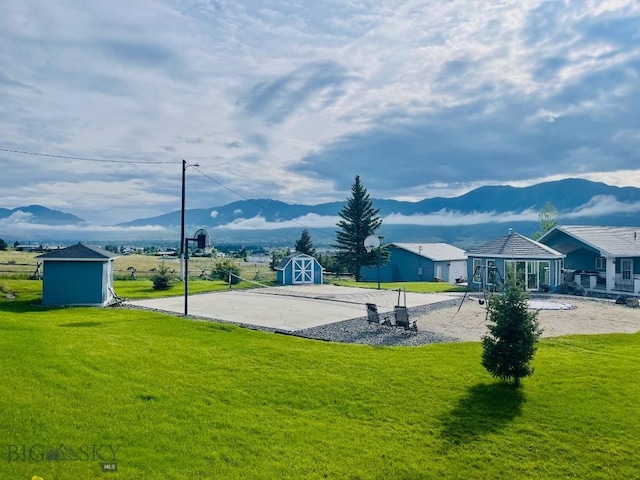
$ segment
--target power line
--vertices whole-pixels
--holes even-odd
[[[244,200],[253,204],[264,210],[268,211],[273,214],[277,214],[278,212],[252,199],[251,199],[232,189],[216,179],[205,173],[195,166],[191,165],[191,168],[199,173],[206,178],[220,186],[230,192],[236,195]],[[310,227],[293,219],[291,220],[286,220],[289,222],[300,226],[308,230],[308,231],[317,233],[323,236],[332,237],[332,235],[319,229]]]
[[[173,161],[147,161],[125,160],[117,160],[101,159],[86,157],[69,156],[34,152],[5,148],[0,146],[0,152],[12,153],[17,154],[53,158],[104,163],[127,164],[176,164],[179,162]],[[258,202],[243,195],[202,171],[194,165],[189,165],[195,170],[203,176],[221,187],[244,200],[253,204],[264,210],[277,214],[277,212]],[[292,219],[287,221],[289,222],[298,225],[310,231],[314,231],[324,236],[330,236],[330,234],[318,229],[307,226],[302,223]]]
[[[176,164],[176,161],[153,161],[125,160],[118,160],[100,159],[84,157],[68,156],[33,152],[10,149],[0,147],[0,151],[10,153],[25,155],[37,156],[54,158],[75,160],[105,163],[132,164]]]

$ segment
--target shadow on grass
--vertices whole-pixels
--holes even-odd
[[[43,306],[40,299],[34,300],[24,300],[16,299],[14,300],[0,300],[0,312],[17,313],[43,312],[46,311],[59,309],[62,307],[54,306]]]
[[[479,384],[469,388],[465,396],[460,399],[455,407],[441,418],[443,428],[441,435],[449,445],[457,445],[472,441],[479,437],[496,432],[504,428],[512,421],[520,415],[525,398],[523,391],[505,383],[494,383],[490,384]]]

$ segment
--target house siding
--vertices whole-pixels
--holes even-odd
[[[600,257],[600,253],[595,253],[589,249],[581,248],[567,254],[565,262],[567,268],[574,270],[596,271],[596,258]]]
[[[381,264],[380,269],[380,282],[399,282],[432,281],[435,275],[435,265],[433,261],[429,259],[403,249],[391,246],[389,249],[389,261],[385,264]],[[361,279],[364,281],[374,282],[378,280],[377,273],[377,265],[370,267],[362,267],[361,272]]]
[[[102,283],[105,273],[105,268],[111,268],[110,262],[88,261],[81,262],[45,261],[43,269],[43,305],[102,305],[106,298],[105,294],[107,286]]]

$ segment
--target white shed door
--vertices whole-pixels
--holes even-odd
[[[294,258],[292,264],[293,284],[304,284],[313,283],[314,271],[314,263],[313,258]]]

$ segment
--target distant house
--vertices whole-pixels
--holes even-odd
[[[277,278],[277,284],[282,285],[319,284],[323,284],[323,268],[319,263],[317,259],[308,255],[300,253],[294,253],[283,258],[281,262],[275,267]]]
[[[113,302],[115,295],[113,289],[114,260],[118,255],[103,249],[78,243],[78,244],[45,253],[35,258],[43,261],[43,290],[42,303],[49,306],[58,305],[104,306]]]
[[[389,259],[385,264],[380,266],[380,282],[414,282],[438,280],[452,283],[465,279],[467,271],[467,258],[464,250],[445,243],[397,243],[393,242],[386,246],[389,252]],[[376,264],[374,267],[361,267],[361,281],[378,281],[378,269]]]
[[[44,248],[42,244],[19,244],[14,247],[15,252],[16,251],[35,252],[41,252],[45,249]]]
[[[489,242],[468,252],[468,271],[469,285],[472,290],[493,290],[504,282],[506,272],[513,271],[516,275],[517,281],[529,291],[547,290],[561,284],[564,255],[546,245],[514,232],[510,231],[508,235]]]
[[[566,254],[565,268],[570,271],[574,271],[574,278],[576,282],[587,290],[615,292],[631,292],[640,295],[640,227],[586,226],[565,226],[557,226],[541,237],[540,242]]]

